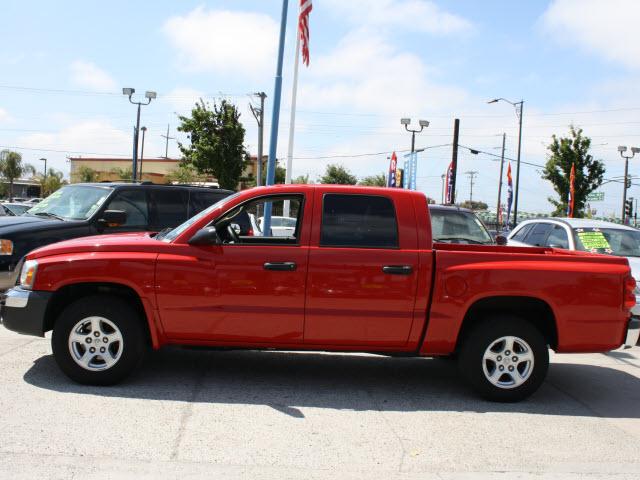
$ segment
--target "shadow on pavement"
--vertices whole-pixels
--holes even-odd
[[[551,364],[547,381],[539,391],[527,401],[514,404],[501,404],[484,401],[467,389],[458,375],[455,361],[418,358],[393,358],[369,355],[332,355],[315,352],[307,353],[251,351],[199,351],[176,348],[166,348],[150,354],[142,368],[122,384],[110,387],[94,387],[75,384],[60,372],[52,355],[38,358],[24,376],[26,382],[37,387],[59,392],[116,397],[205,403],[266,405],[292,417],[305,418],[300,408],[307,407],[350,410],[409,411],[433,411],[512,412],[549,415],[593,416],[615,418],[640,418],[640,379],[630,374],[611,368],[579,364]]]

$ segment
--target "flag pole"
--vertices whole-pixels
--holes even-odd
[[[278,131],[282,78],[282,68],[285,38],[288,0],[283,0],[279,40],[279,45],[274,90],[272,116],[270,138],[270,147],[268,160],[266,185],[273,185],[275,182],[275,171]],[[263,235],[270,236],[272,204],[268,201],[265,205],[263,228]]]
[[[288,146],[287,159],[285,180],[285,184],[290,184],[292,175],[292,162],[294,142],[296,108],[299,63],[300,51],[300,32],[297,31],[293,77],[290,119]],[[284,216],[289,218],[290,208],[290,201],[284,201]]]

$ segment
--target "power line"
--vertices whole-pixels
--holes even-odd
[[[344,158],[351,158],[371,156],[386,155],[390,154],[394,152],[399,153],[403,153],[410,152],[410,149],[405,149],[403,150],[399,150],[376,152],[371,153],[351,154],[340,154],[324,156],[308,157],[294,157],[294,159],[299,160],[314,160],[321,159]],[[443,144],[430,146],[419,149],[417,149],[417,153],[423,150],[426,150],[444,147],[451,146],[451,143]]]

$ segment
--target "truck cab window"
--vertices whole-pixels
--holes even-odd
[[[241,205],[226,213],[216,224],[217,229],[224,243],[237,244],[254,244],[258,243],[279,244],[297,244],[302,212],[302,196],[279,196],[277,197],[264,197]],[[269,205],[271,209],[270,220],[270,229],[266,230],[266,215]]]
[[[362,248],[398,248],[399,244],[395,209],[391,200],[387,197],[368,195],[357,195],[325,194],[323,202],[323,212],[320,245],[324,246]]]

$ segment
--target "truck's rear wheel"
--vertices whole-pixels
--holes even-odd
[[[120,298],[111,296],[91,296],[80,299],[65,308],[55,322],[52,337],[52,347],[55,358],[62,371],[73,380],[81,384],[110,385],[119,382],[132,372],[142,359],[145,350],[144,331],[137,313],[133,308]]]
[[[546,377],[549,361],[548,347],[544,337],[539,330],[528,322],[518,317],[510,316],[501,316],[479,323],[466,334],[460,350],[459,363],[461,373],[475,390],[486,398],[494,401],[509,402],[518,401],[528,397],[538,389]]]

